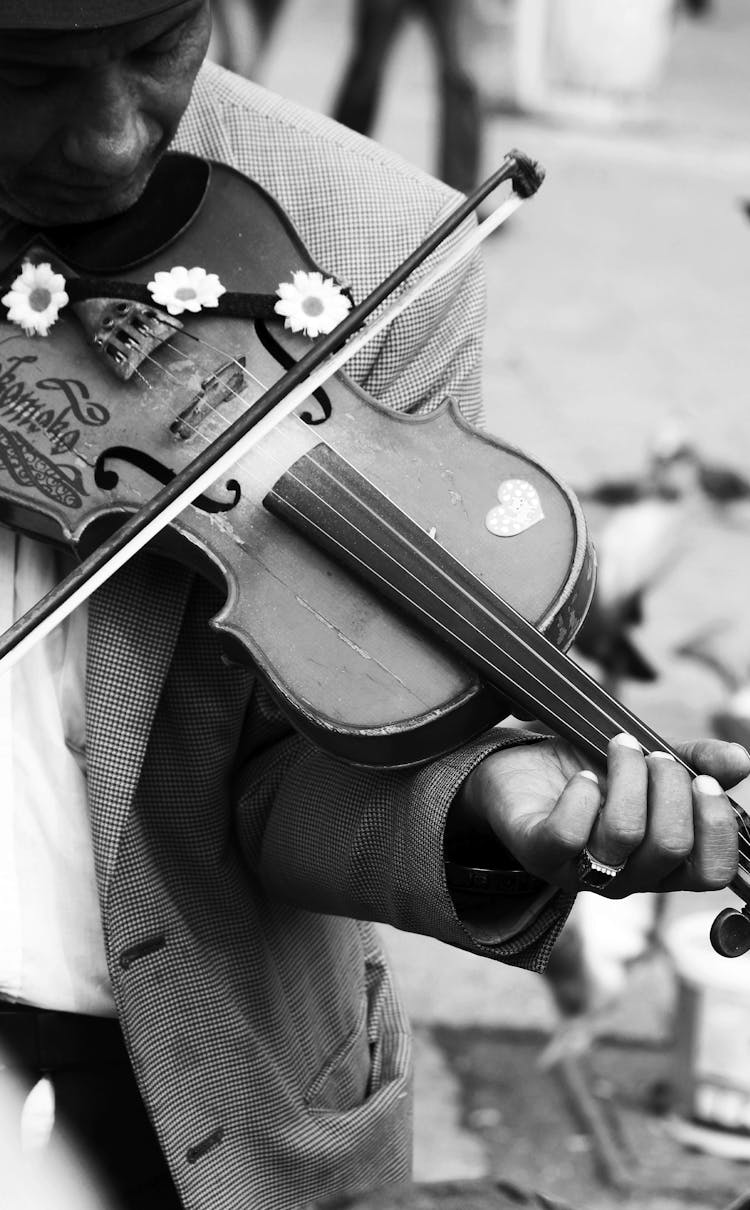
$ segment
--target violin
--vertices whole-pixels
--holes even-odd
[[[572,493],[537,461],[469,425],[450,401],[428,415],[400,415],[382,405],[339,370],[300,407],[267,424],[256,444],[154,536],[151,547],[208,577],[225,592],[225,603],[213,623],[231,660],[255,663],[294,726],[338,757],[358,764],[399,766],[427,761],[458,746],[515,712],[539,719],[601,765],[611,737],[626,729],[650,752],[673,750],[566,655],[594,593],[595,557],[579,504]],[[16,324],[0,321],[0,521],[13,529],[72,549],[86,565],[212,450],[256,407],[264,408],[279,381],[310,359],[310,339],[285,329],[274,309],[277,287],[297,270],[320,272],[281,207],[259,186],[227,166],[182,155],[167,155],[133,210],[91,226],[15,233],[14,246],[0,246],[0,286],[4,295],[25,261],[47,262],[64,277],[71,300],[45,339],[29,338]],[[145,287],[159,270],[204,264],[227,287],[227,305],[176,319],[154,303]],[[722,912],[711,936],[720,953],[735,954],[750,948],[750,917],[743,909]],[[740,870],[731,887],[750,903],[750,838],[744,812],[734,803],[740,827]]]

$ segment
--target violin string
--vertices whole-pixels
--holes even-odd
[[[320,498],[319,494],[315,492],[306,484],[295,475],[290,469],[285,467],[281,460],[275,458],[270,454],[268,450],[263,450],[263,446],[261,445],[259,452],[268,461],[275,461],[278,465],[280,471],[283,472],[285,470],[302,487],[319,500]],[[210,346],[208,342],[204,341],[202,337],[197,337],[193,334],[189,334],[202,345],[204,343],[222,355],[227,357],[235,363],[240,370],[244,373],[245,369],[237,358],[232,357],[228,352],[215,346]],[[240,392],[235,391],[228,384],[224,384],[231,395],[244,405],[247,402]],[[223,423],[228,423],[227,419],[212,405],[209,402],[208,408],[213,414],[218,416]],[[211,440],[200,432],[193,425],[192,427],[194,432],[207,443]],[[263,390],[267,389],[266,385],[259,380],[254,374],[253,379]],[[657,736],[649,731],[649,735],[657,746],[661,746]],[[607,719],[613,726],[617,725],[614,719],[602,711]],[[329,448],[331,448],[324,436],[320,435],[320,441]],[[606,734],[598,728],[594,728],[602,737],[606,739]],[[344,519],[342,515],[335,507],[333,510],[340,519]],[[634,722],[638,722],[631,713],[627,711],[628,717]],[[512,633],[509,628],[501,620],[501,624],[508,633]],[[380,553],[384,553],[390,558],[392,558],[391,553],[381,549]],[[532,651],[530,645],[524,642],[523,645],[528,651]],[[552,667],[546,659],[542,661],[548,668],[552,669]],[[493,644],[500,653],[502,654],[502,650],[497,644]],[[389,500],[393,507],[399,508],[394,501]],[[403,571],[407,570],[403,566],[399,564],[399,570]],[[368,484],[373,487],[376,486],[369,480],[367,480]],[[571,689],[575,690],[570,682],[566,682]],[[462,563],[461,565],[463,570],[469,571]],[[537,706],[542,704],[536,699],[535,699]],[[556,695],[561,702],[565,700]],[[473,652],[476,656],[479,653],[474,650]],[[564,680],[563,674],[558,674]],[[328,501],[328,507],[332,507]],[[339,453],[338,457],[343,457]],[[362,537],[361,531],[358,531]],[[497,598],[499,602],[500,604],[500,598]],[[375,488],[378,492],[380,489]],[[207,377],[213,376],[209,374]],[[520,663],[518,666],[521,667]],[[414,604],[414,602],[409,603]]]
[[[580,693],[572,682],[562,673],[555,669],[551,663],[530,644],[514,632],[500,615],[495,618],[502,628],[510,635],[516,638],[527,651],[541,660],[544,666],[571,691],[574,701],[567,699],[556,693],[519,660],[515,658],[499,645],[490,640],[492,645],[505,659],[509,659],[526,678],[531,677],[543,690],[541,697],[530,692],[529,694],[535,704],[544,714],[546,705],[548,711],[550,693],[559,701],[570,709],[574,716],[585,722],[600,736],[604,743],[596,746],[601,756],[606,758],[606,744],[609,735],[589,719],[575,705],[575,699]],[[599,690],[612,705],[620,708],[636,729],[640,728],[652,742],[655,750],[663,750],[664,744],[662,739],[630,711],[623,703],[615,702],[607,692],[596,682],[592,682],[595,688]],[[745,813],[733,801],[731,804],[739,824],[739,836],[738,841],[740,852],[746,858],[750,852],[748,841],[750,837],[750,821]],[[409,571],[393,555],[391,550],[386,550],[380,544],[373,542],[380,554],[385,555],[397,568],[399,572],[409,576]],[[318,500],[322,500],[320,494],[313,489],[290,469],[286,467],[286,473],[300,486]],[[357,533],[362,535],[362,531],[354,523],[343,516],[340,510],[332,505],[330,501],[326,499],[325,504],[336,516],[350,524]],[[487,637],[463,614],[449,605],[448,606],[459,620],[467,622],[478,635],[487,641]],[[617,730],[621,729],[619,721],[614,719],[606,710],[590,701],[604,718]],[[420,606],[404,590],[398,589],[403,597],[413,609],[419,610]],[[276,462],[281,469],[282,465],[279,459],[274,458],[262,445],[259,451],[261,456]],[[684,760],[675,754],[676,760],[694,777],[694,772],[690,769]],[[337,481],[326,467],[325,472],[335,482],[337,486],[346,490],[345,486]],[[583,742],[583,734],[574,727],[570,729],[576,737]],[[390,504],[405,516],[406,515],[394,501],[389,499]],[[331,448],[325,436],[319,434],[321,443]],[[507,603],[492,592],[500,605],[506,607]],[[468,648],[474,655],[478,655],[477,649],[468,644]],[[379,491],[367,476],[363,476],[369,485]],[[469,571],[460,560],[456,560],[463,570]],[[422,612],[429,620],[430,616],[423,609]],[[440,573],[440,569],[433,563],[433,568]],[[482,604],[470,597],[474,604]],[[347,461],[342,454],[336,455]]]
[[[165,326],[170,327],[177,336],[184,336],[224,357],[231,363],[248,379],[256,384],[263,392],[269,388],[246,366],[244,362],[230,351],[214,344],[202,337],[195,334],[181,324],[173,322],[160,312],[160,322]],[[172,340],[164,340],[163,345],[194,366],[198,364]],[[168,374],[168,370],[153,358],[146,354],[142,354]],[[211,369],[208,376],[216,378],[215,370]],[[141,347],[133,342],[133,346],[143,353]],[[181,387],[185,385],[176,380]]]
[[[231,353],[186,330],[183,326],[169,323],[163,314],[160,318],[165,325],[172,327],[177,334],[184,335],[224,356],[263,391],[269,389]],[[131,338],[122,340],[141,356],[142,360],[147,360],[170,379],[181,389],[185,389],[185,383],[172,373],[168,367],[144,350],[142,346]],[[205,437],[196,426],[185,420],[177,410],[168,403],[167,407],[174,419],[178,419],[197,436],[209,444],[210,438]],[[171,341],[165,341],[164,345],[183,358],[200,371],[202,367]],[[152,384],[140,370],[138,366],[134,366],[134,372],[149,391],[153,389]],[[209,403],[209,408],[227,427],[231,422]],[[207,377],[220,381],[214,369],[209,369]],[[74,445],[70,451],[76,453],[89,465],[88,461]],[[232,392],[237,398],[246,403],[242,395],[237,392]]]
[[[167,409],[170,415],[191,431],[191,434],[209,446],[211,438],[202,433],[199,428],[188,420],[176,409],[167,402]],[[90,469],[94,470],[96,464],[92,462],[81,449],[78,444],[72,444],[68,452],[74,455],[79,459]],[[148,390],[153,390],[153,385],[136,367],[134,371]],[[209,409],[228,427],[231,422],[216,409],[209,406]],[[148,355],[144,355],[148,360],[153,362],[161,371],[165,368],[157,361]],[[246,402],[241,395],[237,394],[237,398]],[[180,383],[180,387],[184,387],[184,383]]]
[[[542,687],[543,692],[541,697],[529,694],[534,704],[544,712],[551,692],[553,697],[569,707],[575,716],[588,724],[605,742],[605,746],[598,746],[599,756],[606,757],[606,747],[607,733],[589,719],[569,701],[553,690],[535,675],[532,669],[526,667],[511,654],[480,630],[465,614],[454,608],[447,602],[437,597],[455,615],[457,619],[466,623],[486,642],[490,643],[505,659],[509,659],[528,679],[529,675],[536,683]],[[580,692],[571,681],[544,657],[543,651],[536,651],[533,646],[507,624],[501,614],[491,613],[491,616],[507,634],[518,641],[524,649],[541,660],[542,664],[566,687],[572,691],[573,697],[580,696]],[[654,731],[633,714],[625,704],[617,701],[597,682],[592,681],[592,685],[613,705],[622,709],[626,717],[650,739],[656,750],[663,750],[664,742]],[[742,844],[746,836],[750,839],[750,819],[745,811],[729,799],[740,826],[739,838],[741,851],[747,856],[748,850],[747,843],[742,850]],[[396,559],[392,553],[391,549],[387,549],[378,544],[377,548],[379,553],[384,556],[397,566],[399,571],[404,573],[407,577],[411,574],[408,569]],[[620,724],[600,706],[593,702],[589,701],[600,714],[616,728],[620,730]],[[339,482],[327,467],[318,467],[335,482],[337,486],[346,492],[348,490],[345,484]],[[502,608],[512,609],[489,585],[484,586],[490,591]],[[320,493],[316,492],[305,482],[297,478],[297,482],[307,491],[320,500]],[[421,610],[420,605],[399,588],[398,590],[414,609]],[[465,590],[461,590],[472,603],[483,609],[483,604]],[[694,772],[678,754],[674,754],[677,761],[694,777]],[[397,503],[386,496],[391,506],[403,516],[407,516]],[[461,569],[471,575],[470,571],[461,560],[451,554]],[[514,610],[520,622],[531,630],[535,630],[518,612]],[[428,559],[439,578],[442,573],[439,565]],[[336,452],[338,457],[345,461],[358,474],[362,474],[341,454]],[[361,505],[375,516],[374,510],[363,500],[359,500]],[[582,733],[571,727],[573,732],[579,739],[583,739]],[[585,672],[576,665],[577,670],[583,674],[587,680],[591,680]],[[374,488],[375,492],[380,491],[368,478],[368,485]],[[432,616],[422,609],[423,614],[429,621]],[[478,655],[476,648],[468,647],[472,654]],[[548,642],[540,632],[535,632],[544,642]],[[333,509],[340,518],[342,515],[339,509]],[[326,506],[332,510],[330,502],[326,500]],[[349,522],[361,535],[361,530]],[[376,571],[371,568],[371,572],[377,575]],[[450,634],[446,626],[446,634]],[[438,594],[431,590],[434,596]],[[323,437],[324,444],[328,444]]]
[[[526,677],[531,676],[534,681],[541,686],[544,691],[544,696],[540,697],[530,693],[529,695],[534,703],[542,712],[545,708],[545,701],[548,702],[550,693],[564,705],[568,706],[577,717],[588,722],[594,731],[606,742],[598,748],[601,756],[606,757],[606,747],[607,733],[585,718],[584,714],[559,694],[557,694],[547,686],[518,660],[508,654],[499,645],[493,642],[492,644],[498,652],[507,659],[509,658]],[[228,358],[239,369],[243,376],[248,377],[263,390],[267,389],[265,384],[255,375],[248,371],[246,366],[242,362],[227,351],[218,347],[191,333],[185,333],[197,342]],[[309,492],[315,497],[320,499],[319,493],[316,492],[305,483],[278,459],[271,455],[268,450],[263,450],[262,443],[258,453],[268,461],[276,462],[281,471],[285,470],[303,489]],[[622,703],[618,703],[624,711],[627,718],[638,727],[642,727],[657,749],[662,748],[663,744],[659,737],[632,714],[628,708]],[[542,663],[562,682],[564,686],[571,690],[574,696],[579,692],[563,673],[557,672],[547,659],[541,656]],[[408,575],[408,570],[395,560],[390,552],[378,547],[380,553],[385,554],[391,561],[395,563],[399,571]],[[228,384],[224,384],[229,393],[245,406],[247,402],[241,393],[236,391]],[[619,728],[619,724],[613,717],[600,707],[598,707],[599,711],[607,721],[611,723],[613,727]],[[227,419],[212,404],[208,403],[207,408],[224,423],[228,423]],[[200,438],[207,442],[210,440],[194,426],[189,426],[193,432]],[[746,826],[746,817],[735,808],[735,812],[742,825],[743,831]],[[514,633],[502,618],[498,618],[500,625],[509,635]],[[535,653],[533,647],[524,640],[520,639],[522,646],[533,655],[540,653]],[[406,594],[402,592],[404,599],[408,601],[412,608],[419,609],[419,605]],[[583,734],[572,727],[573,733],[583,742]],[[450,607],[457,617],[465,621],[466,617]],[[324,436],[320,435],[321,442],[331,448]],[[342,515],[338,509],[333,508],[336,515],[343,519]],[[687,764],[678,757],[678,761],[687,769]],[[469,647],[473,654],[478,655],[476,649]],[[216,377],[214,373],[209,372],[206,377]],[[394,501],[390,500],[392,506],[398,508]],[[329,508],[333,507],[329,501],[325,501]],[[501,604],[506,605],[500,598],[496,598]],[[473,625],[473,629],[480,633],[477,627]],[[740,831],[740,840],[745,839]],[[457,560],[464,570],[468,570]],[[180,333],[184,333],[184,329],[179,329]],[[517,641],[521,636],[515,635]],[[370,486],[375,486],[369,480]],[[352,526],[359,532],[358,527]],[[610,696],[605,693],[606,698]]]
[[[134,368],[134,372],[148,390],[152,389],[150,382],[140,370],[137,366]]]
[[[141,355],[143,359],[148,361],[155,365],[172,381],[181,389],[185,389],[185,383],[183,382],[166,367],[150,354],[141,350]],[[152,389],[150,384],[136,367],[136,372],[142,380],[148,383],[150,389]]]
[[[262,392],[268,391],[268,386],[264,383],[237,357],[230,352],[183,328],[178,330],[179,334],[184,335],[225,357],[238,368],[243,375],[258,386]],[[168,346],[181,353],[171,342],[166,342]],[[186,359],[188,354],[182,354]],[[215,372],[210,375],[215,378]]]
[[[491,644],[506,660],[510,660],[527,678],[529,677],[542,688],[543,694],[538,696],[525,685],[524,689],[534,704],[540,711],[542,715],[549,710],[549,698],[550,694],[560,702],[571,710],[574,716],[582,721],[586,721],[595,733],[600,736],[604,743],[593,745],[604,759],[606,756],[606,749],[607,733],[585,718],[584,714],[568,701],[547,686],[529,669],[524,667],[521,661],[502,649],[500,645],[491,640]],[[243,376],[264,391],[267,389],[266,385],[238,358],[229,352],[194,334],[174,324],[175,334],[187,336],[196,342],[227,358],[239,371]],[[573,684],[561,673],[554,668],[544,656],[540,657],[526,641],[512,631],[502,618],[495,618],[501,627],[510,635],[514,636],[526,650],[540,658],[542,663],[566,686],[572,691],[574,698],[578,692]],[[319,494],[297,476],[277,458],[270,454],[268,450],[263,450],[261,443],[261,455],[268,461],[276,462],[281,472],[285,472],[291,477],[305,490],[309,492],[320,500]],[[244,406],[248,406],[248,402],[242,393],[234,390],[230,384],[225,382],[218,377],[215,370],[205,367],[206,372],[203,382],[208,381],[212,378],[223,386],[229,395],[235,398]],[[654,743],[657,749],[663,746],[658,736],[648,728],[629,711],[627,707],[620,703],[627,717],[638,726],[642,727]],[[210,438],[201,432],[199,428],[191,423],[178,413],[175,409],[171,408],[172,414],[176,417],[196,436],[207,444],[210,443]],[[748,851],[747,843],[742,847],[745,839],[743,835],[746,825],[746,818],[733,803],[736,814],[741,825],[740,834],[740,849],[744,856]],[[153,357],[146,355],[148,360],[180,386],[185,387],[163,364]],[[408,569],[398,562],[389,551],[376,545],[380,553],[384,555],[395,565],[399,572],[409,575]],[[420,612],[430,619],[425,610],[406,593],[396,587],[397,592],[408,602],[411,608]],[[210,401],[206,401],[206,408],[224,424],[230,423],[227,419]],[[447,603],[443,602],[461,621],[468,622],[470,627],[480,635],[479,629],[466,617]],[[619,729],[619,723],[600,707],[597,707],[600,713],[614,728]],[[177,354],[190,361],[194,361],[176,345],[171,341],[165,343]],[[585,743],[584,734],[568,723],[569,730],[583,743]],[[326,506],[349,524],[353,524],[326,500]],[[478,651],[467,644],[468,649],[479,658]],[[320,435],[321,443],[331,448],[326,439]],[[136,370],[143,381],[150,385],[143,375]],[[199,363],[193,362],[200,372],[202,368]],[[507,605],[501,598],[497,598],[500,604]],[[393,501],[389,501],[393,507],[399,508]],[[686,764],[678,757],[679,762],[687,768]],[[361,533],[356,525],[352,525],[354,529]],[[439,568],[433,564],[434,569],[439,572]],[[481,602],[473,602],[481,606]],[[375,487],[376,492],[381,490]],[[456,561],[463,567],[459,560]],[[339,453],[337,456],[342,457]]]
[[[550,691],[548,687],[528,669],[524,668],[522,663],[511,656],[510,659],[527,678],[531,676],[534,681],[541,686],[544,691],[543,698],[532,693],[529,694],[537,707],[543,712],[545,708],[545,701],[548,705]],[[309,485],[305,483],[291,470],[282,463],[280,459],[275,458],[268,450],[264,450],[262,443],[258,453],[268,461],[276,462],[280,471],[285,471],[302,487],[318,499],[320,499],[320,495],[312,489]],[[572,705],[570,701],[566,701],[562,696],[551,691],[554,697],[573,711],[582,721],[585,717],[582,712],[578,710]],[[745,827],[745,817],[736,812],[739,820],[742,825],[742,829],[740,832],[740,847],[744,847],[745,854],[749,851],[743,835],[743,831]],[[645,728],[646,732],[653,741],[656,749],[661,748],[663,746],[659,738],[649,728]],[[391,561],[396,563],[399,571],[408,573],[404,567],[398,561],[394,559],[390,551],[380,551],[385,554]],[[589,720],[587,720],[596,733],[601,736],[603,741],[607,741],[607,734]],[[571,689],[575,696],[576,692],[575,687],[565,678],[564,674],[557,673],[558,678],[562,679],[564,685]],[[635,718],[627,708],[623,706],[627,717],[638,726],[643,727],[641,721]],[[600,711],[603,715],[615,728],[619,727],[615,720],[605,711],[599,707]],[[420,607],[409,597],[407,593],[401,592],[404,599],[408,600],[413,609]],[[241,393],[233,391],[230,386],[228,391],[242,402],[246,402],[240,394]],[[498,652],[508,659],[508,654],[497,644],[492,643]],[[332,509],[339,517],[343,517],[339,510],[335,508],[327,501],[327,506]],[[598,749],[603,758],[606,754],[606,749],[605,745],[600,745]],[[534,655],[533,647],[521,640],[524,647]],[[499,618],[501,626],[509,633],[513,633],[509,627]],[[253,374],[253,380],[265,390],[265,385]],[[555,671],[552,665],[542,657],[542,662],[553,672]],[[583,742],[583,737],[582,733],[573,728],[573,733]],[[244,373],[244,368],[237,359],[231,358],[238,366]],[[224,419],[218,411],[209,404],[210,410],[218,414],[222,420]],[[457,617],[466,620],[458,611],[453,610]],[[323,444],[329,445],[326,439],[321,436],[321,440]],[[211,346],[216,351],[224,353],[224,350],[216,349],[216,346]],[[476,649],[469,647],[476,656]],[[392,500],[390,502],[393,506],[397,507]],[[684,762],[680,760],[684,767],[687,767]],[[478,632],[478,627],[473,627]],[[357,530],[358,526],[352,526]]]
[[[606,741],[608,737],[606,733],[589,720],[585,720],[585,716],[578,710],[548,686],[530,669],[526,667],[510,653],[504,650],[484,633],[462,613],[443,600],[437,593],[428,587],[428,591],[443,605],[461,621],[467,624],[487,642],[502,654],[504,658],[516,666],[524,675],[542,687],[543,692],[540,696],[530,690],[525,686],[526,692],[536,706],[540,708],[542,717],[550,713],[549,701],[550,695],[569,707],[574,717],[587,721],[592,730]],[[404,600],[408,602],[411,608],[419,613],[429,622],[434,621],[434,615],[409,596],[407,592],[395,584],[394,580],[380,575],[377,571],[346,547],[327,531],[327,540],[332,541],[369,571],[384,583],[394,589]],[[730,804],[733,809],[739,825],[738,836],[738,848],[741,856],[747,857],[749,852],[747,841],[747,833],[748,819],[744,812],[730,799]],[[413,574],[392,555],[391,551],[378,545],[376,549],[408,577]],[[663,749],[663,744],[659,741],[659,737],[654,734],[624,708],[631,719],[645,730],[654,741],[656,750]],[[569,723],[564,725],[569,732],[585,743],[584,735]],[[318,499],[322,497],[303,481],[296,479],[302,488]],[[500,626],[519,641],[519,636],[512,631],[505,623],[502,618],[495,618]],[[595,743],[591,745],[596,748],[602,758],[606,758],[606,743],[601,745]],[[447,624],[437,622],[440,627],[449,638],[452,633]],[[555,674],[576,693],[575,688],[570,682],[566,682],[563,674]],[[468,643],[464,643],[464,649],[470,651],[476,655],[480,654]],[[619,725],[599,707],[601,713],[620,730]],[[694,776],[693,772],[678,755],[677,761]],[[326,506],[341,517],[341,513],[326,500]],[[520,643],[534,654],[533,649],[520,638]],[[286,505],[299,513],[299,510],[287,500]],[[554,672],[554,667],[542,658],[542,662]],[[301,516],[305,516],[309,525],[311,522],[309,516],[300,513]],[[327,473],[326,468],[317,468]],[[312,522],[316,528],[321,529],[316,523]],[[471,594],[466,594],[471,600]],[[348,522],[356,529],[352,522]],[[345,485],[338,484],[346,489]],[[558,715],[557,722],[561,721]]]

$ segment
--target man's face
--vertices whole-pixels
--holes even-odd
[[[97,220],[127,209],[139,198],[158,160],[168,146],[188,102],[194,80],[205,55],[210,32],[209,0],[189,0],[161,15],[91,32],[33,32],[0,30],[0,212],[34,225],[49,226]]]

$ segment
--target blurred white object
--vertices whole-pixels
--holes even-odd
[[[598,587],[602,598],[610,607],[616,602],[643,592],[659,580],[672,565],[688,540],[690,531],[683,502],[656,498],[644,498],[613,512],[596,542],[599,559]]]
[[[598,570],[596,588],[588,613],[576,638],[576,650],[598,664],[601,683],[612,693],[619,694],[623,679],[645,681],[654,680],[658,674],[649,660],[640,650],[633,633],[643,621],[645,598],[656,583],[667,574],[682,552],[691,533],[690,518],[692,498],[667,498],[645,495],[639,499],[612,509],[595,540],[598,559]]]
[[[114,1205],[85,1161],[54,1126],[54,1095],[48,1079],[39,1080],[29,1094],[12,1071],[3,1065],[4,1056],[0,1054],[0,1204],[3,1210],[107,1210]]]
[[[643,113],[648,99],[662,77],[671,41],[674,9],[672,0],[516,0],[515,27],[515,90],[520,107],[533,112],[543,112],[563,119],[612,122]]]
[[[750,1023],[748,1019],[748,1001],[750,997],[750,967],[746,962],[723,958],[713,951],[709,939],[713,913],[699,912],[676,920],[665,933],[665,942],[678,979],[678,1001],[675,1015],[676,1037],[673,1080],[677,1094],[677,1117],[668,1122],[673,1134],[687,1146],[735,1160],[750,1160]]]
[[[620,479],[606,479],[578,492],[594,536],[599,568],[593,600],[576,638],[576,650],[599,665],[600,678],[608,690],[618,695],[621,680],[655,681],[658,671],[640,649],[634,633],[644,620],[646,596],[691,546],[698,528],[708,515],[725,518],[732,525],[732,508],[750,498],[750,482],[731,467],[707,461],[681,425],[670,422],[655,433],[643,472]],[[686,649],[682,654],[699,655]]]
[[[55,1115],[55,1099],[54,1088],[51,1081],[45,1077],[37,1082],[26,1097],[21,1110],[20,1126],[21,1148],[24,1153],[39,1151],[46,1147],[50,1139],[54,1125]]]
[[[658,908],[658,894],[647,893],[630,896],[625,900],[610,900],[591,893],[583,893],[578,896],[573,909],[572,917],[581,939],[583,972],[588,988],[589,1007],[596,1011],[612,1004],[624,991],[631,966],[647,952],[653,935]]]

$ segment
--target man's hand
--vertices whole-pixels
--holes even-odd
[[[606,778],[597,779],[571,745],[556,739],[501,750],[484,759],[469,776],[456,806],[459,826],[491,831],[526,870],[550,883],[571,891],[580,886],[575,866],[584,848],[598,861],[610,866],[626,865],[603,893],[615,899],[640,891],[709,890],[727,886],[737,870],[737,815],[722,790],[750,776],[750,755],[739,745],[713,740],[698,741],[674,749],[699,775],[694,780],[682,765],[665,753],[646,757],[631,736],[619,736],[609,744]]]

